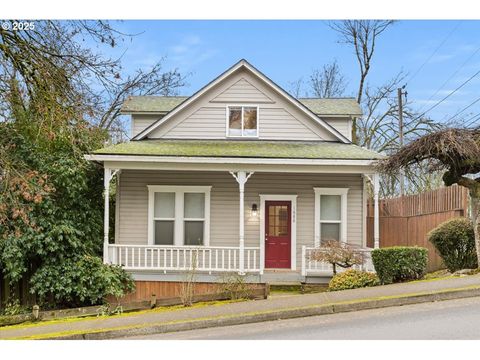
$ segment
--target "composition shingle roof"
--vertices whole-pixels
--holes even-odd
[[[245,141],[223,140],[143,140],[139,141],[132,141],[111,146],[94,151],[94,154],[115,155],[171,156],[198,157],[225,157],[258,158],[287,158],[310,159],[338,159],[371,160],[380,159],[384,157],[377,153],[352,144],[329,142],[299,141]]]
[[[361,108],[354,98],[299,98],[298,100],[315,114],[324,115],[334,115],[339,114],[343,115],[347,114],[350,115],[361,116],[362,114]]]
[[[130,96],[123,104],[121,109],[123,113],[147,112],[158,112],[165,113],[170,111],[189,97],[182,96]],[[320,115],[353,115],[358,116],[362,115],[360,107],[354,98],[300,98],[299,101],[314,113]]]

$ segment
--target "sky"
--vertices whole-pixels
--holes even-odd
[[[346,96],[355,96],[359,79],[359,69],[351,47],[339,42],[338,35],[328,25],[327,21],[315,20],[230,20],[226,21],[204,20],[161,20],[139,21],[128,20],[114,24],[124,33],[137,34],[114,50],[109,50],[113,57],[122,55],[125,73],[132,72],[138,68],[147,69],[160,59],[164,58],[164,70],[176,69],[187,76],[188,85],[180,90],[180,94],[189,96],[243,57],[287,91],[291,90],[291,82],[301,78],[307,80],[312,71],[336,59],[348,83]],[[424,111],[450,93],[480,69],[480,21],[454,20],[403,20],[397,22],[379,37],[367,83],[373,87],[381,85],[400,72],[404,72],[408,100],[417,109]],[[437,121],[445,121],[479,98],[480,74],[427,114]],[[480,101],[460,114],[466,121],[480,112]]]

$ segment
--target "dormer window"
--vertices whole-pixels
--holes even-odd
[[[258,137],[258,106],[227,106],[227,136],[232,137]]]

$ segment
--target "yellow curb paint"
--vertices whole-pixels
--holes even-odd
[[[236,300],[230,300],[206,302],[201,302],[193,304],[192,306],[186,307],[182,305],[177,305],[157,307],[153,309],[130,311],[119,314],[111,315],[93,315],[78,317],[72,317],[59,319],[55,319],[35,322],[31,322],[31,321],[15,325],[9,325],[0,327],[0,336],[3,331],[15,329],[24,329],[28,328],[52,325],[63,323],[67,323],[89,321],[97,321],[114,318],[128,317],[134,315],[140,315],[150,313],[157,313],[179,311],[210,306],[220,306],[238,302],[247,301],[242,299],[238,299]]]
[[[227,315],[222,315],[211,317],[197,318],[190,320],[179,320],[164,322],[126,326],[91,330],[78,330],[50,333],[19,337],[3,338],[6,340],[31,340],[56,338],[61,336],[78,335],[91,334],[109,331],[129,330],[136,329],[147,328],[157,326],[163,326],[182,323],[194,323],[207,320],[216,320],[227,319],[245,316],[260,315],[264,315],[278,312],[311,309],[326,307],[338,305],[364,303],[369,301],[406,298],[424,295],[433,295],[468,290],[480,290],[480,286],[476,285],[472,285],[467,287],[446,289],[435,291],[430,291],[397,295],[381,296],[377,297],[365,298],[354,300],[327,303],[319,305],[311,305],[300,307],[284,308],[255,312],[251,312]]]

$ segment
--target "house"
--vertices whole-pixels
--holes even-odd
[[[109,244],[109,201],[105,199],[104,261],[108,263],[120,264],[139,281],[181,281],[187,272],[195,269],[198,281],[217,282],[221,273],[230,272],[248,275],[248,281],[258,283],[324,281],[332,274],[329,264],[319,264],[309,260],[309,253],[326,239],[334,239],[356,245],[368,254],[366,246],[366,182],[371,180],[378,205],[378,178],[372,165],[381,155],[351,143],[351,125],[354,118],[361,116],[361,109],[353,98],[319,99],[296,99],[245,60],[241,60],[190,97],[134,96],[126,99],[121,113],[131,115],[132,138],[130,142],[110,146],[90,153],[86,158],[103,164],[105,171],[105,190],[108,194],[111,179],[116,173],[115,243]],[[378,215],[375,222],[375,243],[378,247]]]

